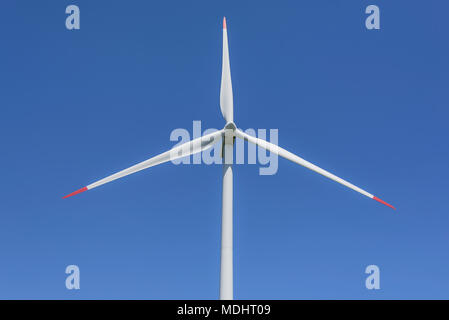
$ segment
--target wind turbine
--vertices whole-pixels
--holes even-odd
[[[222,218],[220,287],[220,300],[233,300],[233,167],[232,169],[234,142],[235,137],[246,140],[280,156],[316,172],[385,205],[395,209],[393,206],[356,186],[282,148],[267,141],[249,135],[237,128],[233,121],[233,97],[230,68],[226,17],[223,22],[223,41],[222,72],[220,96],[220,108],[226,124],[223,129],[185,143],[163,153],[88,185],[63,197],[66,198],[97,187],[104,184],[150,167],[183,157],[198,153],[208,149],[221,140],[223,144],[223,160]]]

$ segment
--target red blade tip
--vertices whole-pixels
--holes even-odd
[[[62,198],[64,199],[70,197],[83,192],[88,190],[87,187],[84,187],[67,195]]]
[[[384,201],[374,196],[373,199],[395,210],[396,210],[396,208]]]
[[[226,20],[225,16],[223,19],[223,29],[227,29]]]

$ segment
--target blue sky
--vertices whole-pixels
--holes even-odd
[[[221,207],[221,165],[161,165],[62,201],[61,196],[170,148],[170,132],[177,127],[191,130],[193,120],[201,120],[204,128],[222,128],[224,124],[219,107],[221,67],[221,17],[227,16],[236,124],[242,128],[279,128],[279,145],[357,185],[398,207],[395,211],[282,158],[276,176],[260,176],[258,165],[238,165],[234,171],[234,286],[236,299],[366,299],[449,298],[449,193],[448,103],[449,47],[446,21],[449,4],[442,1],[221,1],[4,1],[0,5],[0,32],[2,38],[0,84],[0,135],[2,171],[0,189],[0,298],[51,299],[214,299],[218,298]],[[371,3],[381,7],[381,30],[369,31],[365,28],[365,7]],[[81,9],[81,30],[70,31],[65,28],[65,6],[76,3]],[[81,271],[81,290],[65,289],[66,265],[77,264]],[[365,267],[371,264],[380,266],[380,290],[365,289]]]

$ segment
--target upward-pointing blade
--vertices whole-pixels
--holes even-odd
[[[343,185],[354,190],[391,208],[395,209],[393,206],[380,199],[360,188],[341,178],[313,164],[290,152],[276,145],[269,142],[249,135],[237,129],[235,132],[236,136],[242,139],[246,140],[263,148],[278,155],[318,173]]]
[[[228,42],[227,29],[226,18],[223,18],[223,45],[222,68],[221,88],[220,93],[220,106],[222,114],[226,121],[227,122],[233,122],[233,96],[231,78],[229,56]]]
[[[185,143],[181,145],[177,146],[170,150],[121,171],[100,180],[80,189],[65,196],[62,198],[66,198],[80,193],[94,188],[120,178],[153,166],[159,165],[168,161],[173,160],[197,153],[208,149],[221,139],[224,130],[220,130]]]

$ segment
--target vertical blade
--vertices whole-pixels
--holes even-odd
[[[220,106],[222,114],[226,121],[227,122],[233,122],[233,96],[231,78],[229,56],[228,41],[227,30],[226,17],[223,20],[223,45],[222,68],[222,74],[220,96]]]

